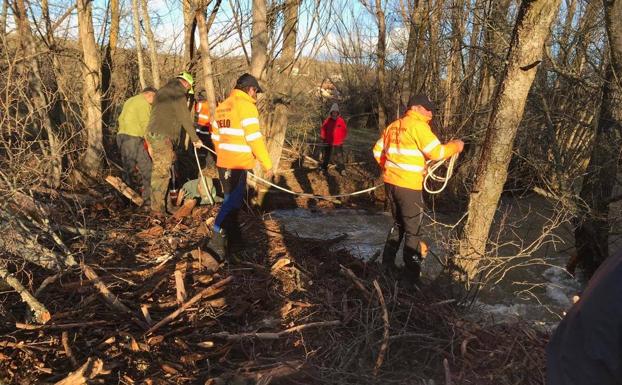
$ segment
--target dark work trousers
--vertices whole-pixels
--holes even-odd
[[[421,190],[414,190],[385,183],[385,188],[386,196],[388,200],[394,223],[388,235],[383,252],[382,260],[384,265],[393,266],[402,241],[404,239],[403,255],[406,268],[413,279],[419,279],[421,254],[420,249],[420,232],[422,221],[424,204]]]
[[[336,166],[338,171],[340,172],[345,169],[344,164],[344,160],[343,145],[328,145],[328,144],[324,147],[324,151],[323,162],[321,167],[324,171],[328,169],[329,163],[334,163]]]
[[[142,197],[147,204],[149,204],[151,195],[151,182],[152,162],[144,146],[144,139],[141,137],[132,136],[124,134],[117,134],[116,139],[117,146],[120,151],[123,169],[123,181],[134,190],[139,191],[142,186]]]
[[[214,225],[214,230],[218,232],[224,230],[229,248],[241,245],[241,230],[238,218],[239,212],[242,206],[246,192],[246,186],[247,170],[229,169],[219,168],[218,171],[220,180],[223,187],[224,200],[216,217]]]

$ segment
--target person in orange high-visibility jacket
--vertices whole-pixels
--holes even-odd
[[[386,194],[393,218],[394,224],[389,232],[383,252],[382,262],[389,269],[393,268],[402,240],[404,239],[403,256],[408,275],[416,282],[419,278],[423,244],[420,243],[420,230],[424,205],[422,193],[423,181],[427,160],[442,160],[462,151],[465,144],[460,140],[453,140],[443,145],[431,130],[429,123],[432,118],[435,107],[426,95],[416,95],[409,100],[406,113],[399,119],[393,122],[386,128],[374,147],[373,152],[375,158],[382,170]]]
[[[197,100],[194,106],[195,118],[195,130],[197,135],[208,148],[215,151],[215,149],[211,137],[212,132],[211,127],[209,104],[206,95],[205,90],[200,90],[197,94]],[[200,161],[201,168],[210,168],[215,167],[216,161],[216,155],[210,151],[204,148],[197,150]]]
[[[213,228],[213,234],[207,247],[213,251],[220,257],[230,257],[231,246],[239,245],[241,234],[237,218],[238,212],[242,205],[246,187],[247,170],[253,169],[257,159],[266,172],[266,177],[270,178],[272,173],[272,163],[262,134],[260,130],[258,111],[256,107],[256,94],[263,92],[255,77],[245,73],[237,80],[235,88],[227,99],[220,103],[215,112],[217,127],[213,127],[212,139],[217,153],[217,166],[221,183],[223,187],[224,201],[216,217]]]

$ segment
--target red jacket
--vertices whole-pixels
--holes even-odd
[[[336,120],[329,117],[327,118],[322,125],[320,135],[324,142],[333,146],[342,145],[344,140],[347,136],[347,127],[344,119],[339,115]]]

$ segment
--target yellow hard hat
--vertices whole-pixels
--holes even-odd
[[[190,86],[189,90],[188,91],[189,94],[194,94],[194,88],[193,90],[194,80],[192,76],[189,72],[185,71],[184,71],[177,75],[177,78],[182,79],[188,82]]]

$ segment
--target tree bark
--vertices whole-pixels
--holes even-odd
[[[375,11],[378,28],[378,35],[376,52],[377,62],[377,67],[376,72],[378,84],[378,102],[377,106],[378,110],[378,129],[381,133],[386,128],[387,122],[386,91],[386,71],[385,67],[386,53],[386,20],[381,0],[375,0]]]
[[[267,5],[266,0],[253,0],[252,13],[251,63],[250,70],[252,75],[259,79],[264,79],[267,71],[268,55],[268,42],[269,38],[267,20]]]
[[[144,89],[147,85],[145,78],[145,68],[142,47],[141,29],[140,22],[140,13],[139,6],[138,2],[142,0],[132,0],[132,14],[133,22],[134,38],[136,49],[137,58],[138,66],[138,72],[141,89]]]
[[[460,257],[458,261],[459,266],[464,269],[470,280],[475,277],[479,263],[485,256],[487,240],[494,216],[507,176],[507,170],[511,158],[514,139],[524,111],[526,100],[543,53],[543,46],[548,36],[551,24],[559,8],[560,0],[524,0],[520,5],[506,61],[507,62],[494,102],[493,108],[479,162],[476,179],[471,193],[468,208],[468,217],[460,243]]]
[[[152,29],[151,24],[151,20],[148,11],[147,0],[141,0],[142,9],[145,33],[147,38],[149,48],[153,83],[156,88],[160,88],[161,83],[161,79],[159,69],[159,65],[157,52],[157,48],[154,35]]]
[[[79,33],[79,39],[82,47],[83,55],[83,112],[84,124],[87,136],[87,148],[83,160],[84,171],[89,175],[93,177],[97,175],[100,170],[103,154],[102,127],[101,92],[100,69],[101,65],[98,46],[96,44],[92,21],[92,2],[89,0],[77,0]]]
[[[108,42],[105,48],[102,63],[102,102],[103,122],[106,129],[114,125],[114,117],[112,103],[113,84],[112,80],[114,69],[114,63],[119,34],[120,13],[119,4],[119,0],[110,0],[110,32]]]
[[[585,177],[583,181],[580,196],[584,204],[580,213],[582,217],[575,231],[575,244],[580,267],[582,267],[588,277],[591,277],[598,267],[609,255],[609,244],[608,240],[610,231],[609,208],[613,191],[617,178],[618,165],[622,143],[622,0],[603,0],[605,13],[605,21],[609,47],[609,63],[606,70],[606,80],[603,85],[602,100],[592,150]]]
[[[464,5],[463,0],[453,0],[452,3],[451,17],[452,35],[451,39],[452,43],[450,54],[449,62],[445,84],[445,100],[443,112],[443,127],[451,126],[453,120],[454,106],[459,97],[461,78],[462,52],[463,24],[464,12]]]
[[[184,23],[184,66],[186,70],[190,70],[194,65],[195,48],[194,35],[197,23],[196,24],[195,13],[193,9],[193,4],[192,0],[182,0]]]
[[[291,73],[296,57],[296,49],[298,22],[298,13],[300,4],[300,0],[286,0],[284,11],[283,42],[282,58],[283,66],[283,71],[287,73]]]
[[[10,272],[0,265],[0,279],[4,281],[12,287],[20,296],[25,303],[27,303],[30,308],[33,312],[38,323],[43,324],[50,320],[51,316],[49,310],[30,293],[21,283],[17,278],[13,276]]]
[[[49,173],[48,182],[51,187],[56,188],[60,186],[62,171],[62,145],[55,131],[50,114],[50,101],[44,90],[41,70],[37,53],[36,45],[28,19],[24,0],[15,0],[13,4],[13,12],[17,29],[19,32],[19,39],[22,52],[25,56],[33,58],[27,61],[26,67],[30,67],[27,71],[28,83],[32,101],[35,109],[34,114],[40,119],[40,123],[45,131],[48,138],[50,162],[48,163],[49,169]]]
[[[209,29],[205,14],[207,5],[197,6],[195,18],[198,26],[200,39],[201,59],[203,74],[203,82],[207,95],[210,112],[210,118],[214,116],[216,108],[216,93],[214,83],[214,79],[210,48],[209,43]],[[217,0],[213,13],[217,12],[221,0]]]
[[[410,12],[409,19],[409,34],[405,59],[406,80],[407,82],[408,90],[405,94],[407,100],[418,92],[418,81],[421,77],[416,75],[420,74],[420,71],[416,71],[420,59],[422,43],[421,34],[423,28],[424,12],[421,0],[414,0],[412,12]]]

